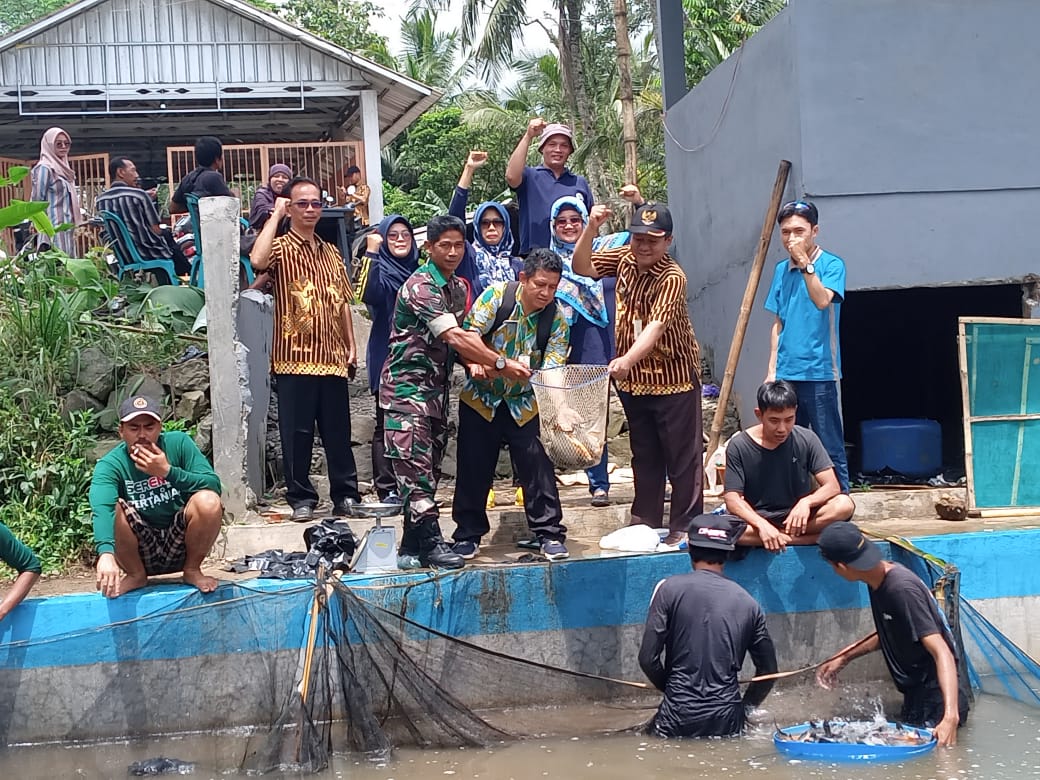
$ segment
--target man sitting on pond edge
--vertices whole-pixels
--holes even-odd
[[[144,395],[127,398],[119,407],[119,435],[123,442],[97,462],[89,491],[97,561],[97,587],[106,597],[115,597],[147,585],[149,575],[183,572],[184,581],[205,593],[215,590],[219,581],[202,573],[201,566],[219,535],[223,514],[220,479],[192,439],[182,431],[163,432],[160,404]]]
[[[832,461],[818,436],[812,430],[795,425],[798,401],[796,391],[787,381],[768,381],[758,389],[756,414],[759,424],[735,435],[727,445],[724,499],[727,511],[745,521],[749,526],[737,544],[744,546],[761,546],[772,552],[781,552],[790,544],[803,545],[814,544],[822,530],[833,522],[849,520],[856,509],[852,499],[841,490]],[[819,485],[813,490],[813,478]]]

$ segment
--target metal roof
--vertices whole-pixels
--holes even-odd
[[[0,39],[0,154],[29,157],[37,153],[40,134],[49,126],[60,125],[70,133],[77,153],[112,150],[116,145],[122,153],[156,152],[171,144],[191,144],[198,135],[213,134],[228,142],[278,142],[361,137],[359,93],[364,89],[376,91],[381,144],[387,144],[441,96],[436,90],[326,41],[240,0],[80,0]]]

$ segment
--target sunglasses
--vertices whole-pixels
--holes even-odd
[[[323,202],[316,200],[311,201],[297,201],[293,202],[294,206],[303,210],[319,210],[323,208]]]
[[[406,231],[395,231],[387,233],[387,239],[391,241],[396,241],[411,240],[412,236],[410,232]]]
[[[565,217],[556,219],[554,224],[559,226],[580,225],[584,223],[584,221],[580,216],[567,218]]]
[[[503,220],[499,219],[489,219],[485,220],[480,220],[480,227],[501,227],[505,224]]]

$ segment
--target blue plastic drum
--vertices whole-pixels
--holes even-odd
[[[915,735],[925,740],[924,744],[888,745],[875,745],[858,743],[799,741],[798,737],[812,728],[812,724],[804,723],[777,730],[774,734],[774,744],[779,751],[793,758],[827,761],[827,762],[900,761],[930,752],[935,748],[936,742],[931,729],[911,727],[890,722],[889,727],[900,730],[908,735]]]

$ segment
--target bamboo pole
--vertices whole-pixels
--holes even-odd
[[[786,186],[791,166],[789,161],[781,160],[763,225],[758,246],[745,290],[724,373],[717,406],[711,428],[709,442],[705,452],[709,458],[718,446],[736,370],[751,312],[757,292],[774,226]]]

